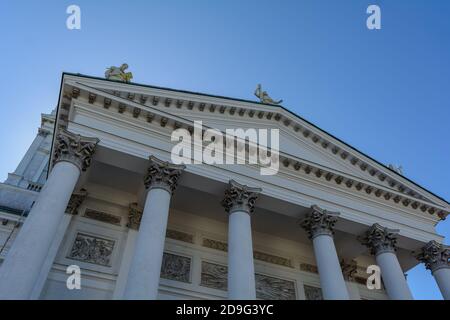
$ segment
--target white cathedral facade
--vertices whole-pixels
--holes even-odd
[[[42,114],[42,124],[35,139],[17,168],[0,187],[0,299],[278,299],[301,300],[336,299],[413,299],[404,273],[423,262],[433,275],[445,299],[450,299],[450,251],[434,227],[450,213],[450,204],[446,201],[282,107],[275,105],[64,73],[57,108],[52,114]],[[259,165],[174,164],[171,160],[172,130],[183,128],[192,133],[195,119],[211,129],[240,128],[279,129],[279,169],[276,175],[261,175]],[[383,283],[379,289],[367,287],[367,266],[379,266]],[[68,266],[76,266],[81,271],[79,288],[68,288]],[[245,154],[254,150],[246,147]]]

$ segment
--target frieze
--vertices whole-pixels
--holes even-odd
[[[166,233],[166,237],[172,239],[189,243],[193,243],[194,242],[192,233],[190,234],[183,232],[175,230],[167,229]]]
[[[254,251],[254,257],[255,259],[273,264],[279,265],[292,268],[292,263],[290,259],[285,258],[278,256],[273,255],[257,251]]]
[[[209,248],[226,252],[228,251],[228,244],[224,242],[219,241],[207,238],[203,238],[203,246]]]
[[[86,209],[84,214],[84,218],[85,217],[103,222],[108,223],[115,225],[120,225],[121,223],[121,217],[107,213],[90,209]]]
[[[282,279],[267,276],[259,274],[255,274],[256,294],[257,299],[272,300],[296,300],[295,282]]]
[[[307,272],[314,273],[318,274],[318,268],[316,266],[309,264],[305,263],[301,263],[300,266],[300,270]]]
[[[316,287],[307,285],[304,285],[305,299],[306,300],[323,300],[323,297],[321,288]]]
[[[109,266],[113,251],[115,243],[115,241],[79,233],[78,233],[73,244],[69,254],[68,258],[94,264],[105,266]]]
[[[200,285],[203,286],[226,291],[227,289],[227,280],[228,268],[225,266],[213,263],[205,262],[207,261],[202,261],[201,277],[201,281]]]
[[[190,282],[191,259],[187,257],[177,255],[169,253],[164,253],[162,262],[161,271],[161,277],[166,279],[184,282]]]

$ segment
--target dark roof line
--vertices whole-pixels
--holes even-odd
[[[283,110],[305,122],[313,127],[318,130],[330,136],[351,149],[358,153],[359,153],[373,161],[384,168],[406,180],[414,185],[436,197],[450,205],[450,203],[442,197],[432,192],[410,179],[398,173],[382,163],[361,151],[350,145],[344,141],[330,133],[320,128],[316,125],[305,119],[294,112],[280,105],[268,104],[263,103],[244,99],[234,98],[224,96],[208,94],[206,93],[189,91],[157,86],[150,85],[138,83],[129,83],[127,84],[148,88],[157,89],[181,93],[192,94],[228,100],[237,101],[255,104],[265,105],[282,109]],[[124,83],[114,80],[112,80],[99,77],[86,75],[78,73],[63,72],[63,77],[65,75],[80,76],[85,78],[106,81],[117,83]]]

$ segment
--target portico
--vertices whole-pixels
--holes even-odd
[[[62,292],[68,298],[79,293],[64,291],[64,266],[78,263],[86,275],[86,294],[101,298],[130,299],[178,298],[282,299],[412,299],[403,273],[418,263],[415,252],[422,248],[424,253],[419,259],[431,269],[445,298],[449,299],[448,250],[434,230],[435,224],[448,214],[448,204],[312,126],[298,121],[288,112],[273,106],[140,86],[72,75],[64,75],[49,177],[0,270],[0,296],[6,299],[30,299],[39,291],[40,298],[51,298]],[[279,174],[268,176],[261,175],[258,165],[173,165],[170,154],[173,144],[169,136],[176,127],[191,130],[192,120],[201,118],[208,126],[223,130],[238,123],[243,127],[280,128]],[[384,287],[375,293],[365,287],[367,265],[380,265]],[[343,268],[343,260],[356,262],[353,269]],[[58,248],[52,251],[55,237],[59,239]],[[87,190],[83,197],[76,197],[82,189]]]

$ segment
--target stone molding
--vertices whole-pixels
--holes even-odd
[[[222,202],[222,204],[226,211],[230,214],[236,211],[243,211],[249,213],[254,213],[254,206],[257,199],[258,195],[262,190],[261,188],[254,188],[242,185],[233,180],[230,180],[228,188],[225,191],[225,196]]]
[[[80,206],[87,197],[88,195],[87,191],[85,189],[81,189],[77,192],[73,192],[71,196],[65,212],[72,215],[76,215],[78,214],[78,210]]]
[[[425,264],[426,268],[432,272],[432,273],[439,269],[444,268],[450,268],[450,264],[449,260],[450,256],[450,246],[444,245],[437,242],[433,240],[427,243],[416,256],[419,261]]]
[[[166,161],[161,160],[152,155],[149,158],[150,165],[144,178],[144,184],[147,189],[161,188],[168,191],[168,192],[173,193],[177,187],[179,179],[182,173],[185,168],[185,165],[176,165]]]
[[[134,230],[139,230],[140,223],[142,218],[143,210],[136,204],[138,203],[131,203],[129,207],[129,211],[127,227]]]
[[[53,165],[61,161],[67,161],[72,163],[78,167],[81,171],[85,171],[90,165],[96,146],[99,141],[100,140],[96,138],[84,137],[80,135],[74,134],[64,129],[60,129],[56,137],[53,154]]]
[[[300,221],[300,226],[307,231],[310,239],[312,239],[320,235],[326,235],[333,236],[334,232],[334,227],[340,214],[339,212],[331,212],[321,208],[316,205],[312,205],[310,211],[303,220]]]
[[[394,229],[390,229],[382,226],[376,223],[370,227],[363,236],[358,238],[363,245],[367,246],[370,250],[372,255],[377,255],[382,253],[389,252],[395,253],[397,246],[397,235],[400,230]]]

